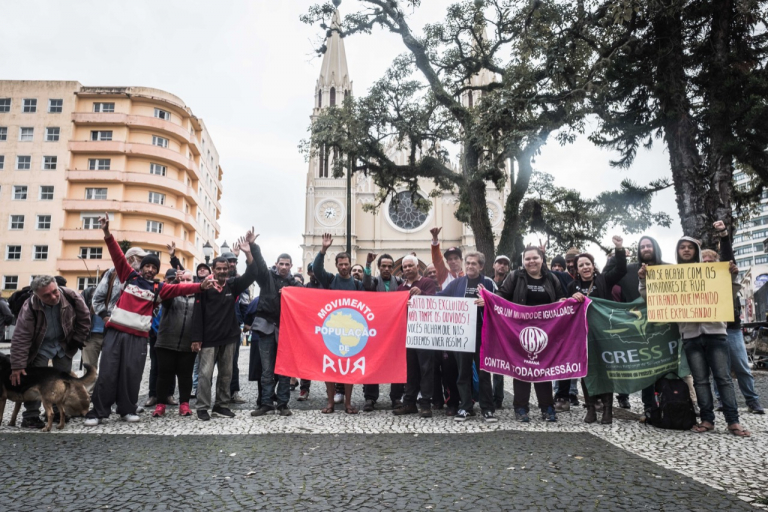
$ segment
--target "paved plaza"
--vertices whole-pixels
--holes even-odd
[[[559,415],[558,424],[546,424],[534,413],[530,424],[515,423],[511,409],[511,380],[506,382],[505,408],[498,413],[499,423],[486,425],[477,417],[458,424],[438,410],[434,418],[394,417],[389,409],[388,386],[382,386],[379,410],[347,416],[339,406],[335,414],[323,415],[319,410],[325,402],[323,383],[313,383],[309,402],[291,402],[294,416],[252,418],[249,413],[255,406],[256,384],[247,381],[249,348],[243,347],[240,357],[241,384],[247,404],[232,407],[238,415],[235,419],[216,418],[208,422],[179,417],[173,407],[164,418],[150,418],[150,411],[143,412],[140,424],[126,424],[113,415],[108,424],[93,428],[84,427],[80,418],[71,420],[63,431],[31,432],[6,426],[11,413],[8,406],[0,432],[2,456],[9,462],[0,487],[0,498],[5,510],[181,510],[185,509],[360,510],[739,510],[768,509],[768,417],[748,414],[742,400],[742,422],[753,434],[751,438],[737,438],[727,433],[720,414],[715,432],[704,434],[658,430],[635,421],[642,408],[638,395],[632,397],[632,413],[620,411],[612,426],[582,424],[583,407]],[[755,374],[759,393],[768,399],[768,373]],[[361,386],[355,387],[354,403],[362,409],[363,401]],[[147,362],[140,403],[146,399],[149,366]]]

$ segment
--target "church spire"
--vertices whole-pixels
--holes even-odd
[[[349,77],[344,41],[339,32],[341,20],[338,8],[334,13],[331,24],[330,35],[325,42],[326,50],[324,54],[319,78],[316,85],[315,96],[315,108],[322,108],[341,104],[346,96],[352,94],[352,83]]]

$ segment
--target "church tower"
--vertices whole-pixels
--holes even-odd
[[[334,178],[332,174],[333,161],[339,156],[328,150],[310,158],[307,176],[304,241],[302,245],[302,268],[306,269],[307,264],[312,262],[321,246],[323,233],[331,233],[334,238],[334,244],[329,248],[326,265],[329,271],[334,270],[333,263],[334,255],[345,250],[346,242],[346,220],[348,213],[346,209],[346,177]],[[330,36],[325,41],[326,50],[323,56],[320,74],[315,87],[313,112],[311,118],[313,122],[323,109],[342,104],[345,98],[352,94],[352,82],[349,75],[344,40],[339,34],[340,16],[337,9],[332,19]],[[353,214],[352,223],[352,231],[354,234],[355,225]],[[356,199],[352,190],[352,205]],[[355,239],[353,235],[352,242],[354,247]]]

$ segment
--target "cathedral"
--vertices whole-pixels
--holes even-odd
[[[323,233],[333,234],[333,244],[327,252],[326,263],[328,271],[336,271],[333,265],[335,254],[346,251],[346,235],[347,215],[351,215],[351,263],[364,265],[369,252],[392,255],[399,269],[401,258],[412,252],[416,253],[422,269],[431,262],[431,227],[441,227],[440,240],[441,250],[457,245],[464,253],[475,249],[471,228],[456,219],[454,215],[458,200],[454,194],[446,192],[431,198],[432,206],[428,212],[421,211],[412,204],[410,192],[398,192],[399,201],[393,202],[388,198],[375,214],[363,209],[364,205],[374,202],[378,191],[372,179],[359,173],[353,176],[351,191],[351,211],[347,211],[347,177],[336,178],[332,176],[332,154],[325,158],[311,157],[307,173],[305,221],[302,249],[302,269],[311,263],[321,247]],[[344,42],[337,31],[332,31],[326,42],[326,48],[315,90],[312,120],[324,109],[342,102],[345,97],[353,94],[353,85],[347,61]],[[498,191],[491,183],[487,193],[488,211],[497,241],[501,233],[504,203],[509,190]],[[430,179],[420,180],[420,197],[428,198],[435,187]],[[390,157],[397,163],[406,163],[406,154],[392,147]],[[494,80],[492,74],[488,72],[472,78],[479,84]],[[471,90],[461,98],[465,106],[473,106]],[[333,26],[338,26],[340,19],[337,10],[333,19]],[[486,255],[486,261],[493,262],[493,255]]]

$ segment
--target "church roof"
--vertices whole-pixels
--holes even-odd
[[[332,85],[340,86],[345,84],[349,84],[350,81],[344,42],[338,30],[341,24],[341,18],[338,10],[336,10],[333,16],[331,26],[331,35],[325,41],[326,49],[323,58],[320,75],[318,82],[318,86],[323,87],[329,87]]]

